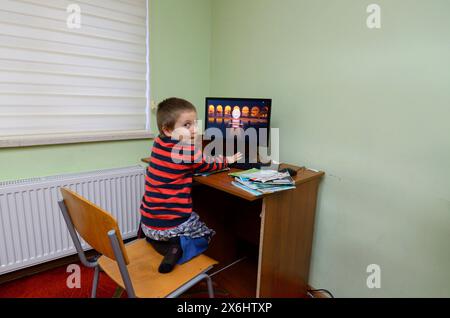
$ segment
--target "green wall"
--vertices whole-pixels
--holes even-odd
[[[187,98],[199,106],[199,112],[203,111],[204,97],[209,93],[210,62],[211,20],[211,4],[209,0],[150,0],[150,18],[151,94],[152,99],[157,102],[167,97],[176,96]],[[0,149],[0,181],[51,175],[120,167],[139,164],[140,159],[149,155],[151,140],[135,140],[133,141],[107,142],[5,149]],[[156,132],[156,126],[153,119],[151,131]]]
[[[151,0],[153,10],[150,15],[152,40],[151,47],[151,70],[152,98],[158,102],[165,98],[175,96],[187,99],[196,105],[200,119],[204,109],[205,98],[210,90],[210,63],[211,41],[211,0]],[[154,121],[155,132],[158,130]]]
[[[450,297],[450,124],[450,15],[450,2],[446,0],[425,1],[421,0],[213,0],[212,31],[211,95],[263,97],[273,97],[273,126],[281,129],[281,160],[324,170],[327,174],[321,185],[317,214],[310,280],[312,287],[330,289],[337,297]],[[382,29],[370,31],[366,25],[366,7],[372,3],[380,4],[382,11]],[[371,290],[366,285],[368,264],[381,265],[381,289]]]

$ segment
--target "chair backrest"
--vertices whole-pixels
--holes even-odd
[[[61,188],[61,191],[67,211],[76,230],[83,239],[92,247],[97,251],[113,260],[117,260],[114,253],[108,234],[108,231],[115,230],[126,265],[130,263],[125,249],[120,231],[116,220],[108,213],[101,208],[74,192],[66,188]]]

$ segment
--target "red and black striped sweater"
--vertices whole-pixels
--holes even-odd
[[[188,220],[192,212],[192,200],[191,196],[192,182],[194,173],[207,172],[224,169],[227,165],[226,158],[219,157],[206,160],[203,155],[200,149],[195,149],[193,145],[186,145],[180,146],[180,142],[167,137],[157,137],[154,142],[149,166],[147,169],[145,181],[145,191],[140,208],[141,216],[141,222],[149,228],[157,230],[164,230],[174,228]]]

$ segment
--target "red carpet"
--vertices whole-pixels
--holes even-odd
[[[83,298],[90,297],[94,271],[91,269],[79,264],[81,272],[81,281],[80,288],[71,289],[67,287],[66,281],[71,274],[66,272],[67,266],[59,267],[42,273],[27,277],[4,284],[0,286],[0,298]],[[99,283],[97,293],[97,297],[102,298],[110,298],[113,296],[117,286],[106,274],[100,273]]]
[[[79,264],[81,272],[81,281],[80,288],[69,289],[66,282],[71,273],[66,272],[67,266],[60,267],[38,274],[20,279],[0,285],[0,298],[90,298],[94,270],[83,266]],[[106,298],[117,297],[126,298],[126,292],[121,290],[106,274],[100,272],[100,277],[97,292],[97,298]],[[182,295],[183,298],[208,298],[206,284],[201,282]],[[230,297],[229,293],[225,290],[214,284],[215,293],[217,298],[226,298]]]

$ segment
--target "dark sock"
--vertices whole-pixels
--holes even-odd
[[[179,259],[181,258],[182,254],[182,250],[180,245],[178,244],[174,244],[170,246],[169,250],[162,261],[159,267],[159,272],[162,273],[167,273],[171,272]]]
[[[178,261],[182,255],[182,250],[179,238],[178,237],[172,238],[168,241],[159,241],[153,240],[149,238],[146,238],[148,242],[152,245],[159,254],[164,256],[164,257],[158,269],[160,273],[167,273],[171,272]]]

